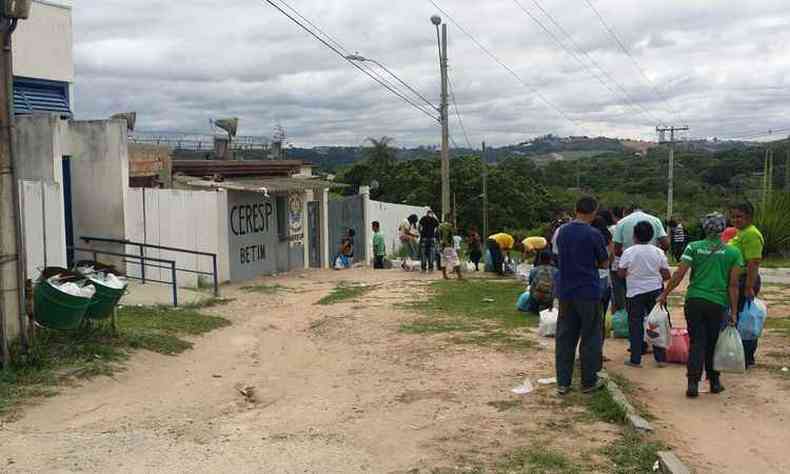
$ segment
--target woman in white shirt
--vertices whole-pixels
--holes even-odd
[[[626,305],[629,316],[630,359],[626,360],[625,364],[632,367],[641,367],[641,358],[646,345],[644,339],[644,323],[646,318],[653,309],[663,289],[663,283],[670,279],[671,275],[666,255],[662,250],[651,244],[654,234],[653,226],[647,221],[637,223],[634,229],[634,245],[626,250],[620,258],[619,267],[619,275],[627,281]],[[666,349],[654,347],[654,357],[658,367],[662,367],[666,359]]]

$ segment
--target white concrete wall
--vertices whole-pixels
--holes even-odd
[[[218,254],[218,264],[219,282],[230,280],[227,213],[228,205],[227,191],[195,191],[133,188],[129,190],[127,205],[127,240]],[[212,272],[211,258],[161,250],[148,249],[145,256],[176,261],[178,267]],[[198,287],[198,276],[180,271],[177,275],[178,285],[182,287]],[[170,272],[148,267],[145,276],[164,281],[170,281]],[[128,274],[137,277],[141,276],[140,265],[127,265]],[[126,253],[139,254],[139,247],[127,246]],[[143,212],[143,200],[145,200],[145,212]],[[208,283],[211,277],[204,277]]]
[[[94,244],[86,245],[78,239],[82,236],[91,236],[118,239],[124,239],[126,235],[126,212],[129,176],[127,130],[125,121],[120,120],[104,121],[69,121],[68,138],[69,145],[65,151],[71,158],[71,174],[72,206],[75,244],[80,247],[88,247],[120,253],[125,249],[122,245],[110,244]],[[111,262],[120,268],[125,268],[120,259],[100,256],[103,261]],[[85,254],[79,254],[75,257],[79,260]]]
[[[29,19],[20,21],[13,38],[14,68],[14,75],[18,76],[74,83],[74,75],[71,1],[47,0],[40,1],[34,0]]]
[[[373,221],[378,221],[381,225],[381,230],[384,235],[388,255],[397,254],[400,250],[401,245],[399,237],[399,227],[403,220],[412,214],[416,214],[419,218],[425,215],[429,207],[421,207],[382,202],[370,200],[367,206],[367,229],[371,226]]]
[[[62,190],[59,184],[40,181],[20,180],[20,196],[21,218],[25,250],[27,273],[27,278],[34,280],[38,278],[42,269],[49,266],[65,267],[67,264]]]
[[[55,114],[34,114],[18,116],[15,119],[16,130],[15,153],[17,179],[41,180],[62,185],[62,157],[68,154],[69,143],[68,136],[68,122],[62,120]]]

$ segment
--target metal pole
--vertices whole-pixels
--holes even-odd
[[[142,245],[139,245],[141,265],[141,278],[142,284],[146,284],[146,275],[145,264],[144,245],[140,244]]]
[[[442,196],[442,218],[450,211],[450,177],[449,154],[449,125],[448,102],[448,73],[447,69],[448,65],[447,46],[447,25],[442,23],[441,66],[441,111],[442,133],[441,164]]]
[[[177,279],[175,262],[173,261],[171,264],[172,283],[173,301],[174,307],[178,307],[177,284]]]
[[[487,150],[485,140],[482,143],[482,169],[483,191],[483,233],[482,237],[484,240],[488,238],[488,204],[487,181],[488,174],[487,167]]]
[[[13,128],[13,81],[11,36],[16,26],[16,20],[3,17],[0,21],[0,41],[2,48],[3,59],[0,63],[2,70],[3,87],[0,87],[0,355],[3,367],[8,367],[11,361],[9,348],[10,326],[14,318],[19,318],[22,310],[20,303],[23,299],[20,286],[19,237],[18,217],[19,207],[19,200],[12,153]]]
[[[670,130],[670,140],[668,182],[667,212],[667,222],[671,220],[673,216],[674,194],[674,128]]]
[[[214,288],[214,295],[215,297],[219,297],[218,273],[217,264],[217,257],[216,255],[212,255],[213,276]]]

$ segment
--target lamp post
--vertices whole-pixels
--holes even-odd
[[[2,53],[0,67],[3,83],[0,87],[0,357],[2,357],[2,366],[7,368],[10,364],[9,338],[12,325],[16,319],[23,346],[27,344],[25,328],[24,301],[23,293],[25,272],[22,258],[23,246],[19,225],[19,197],[14,167],[13,150],[14,125],[13,120],[13,68],[11,39],[19,20],[29,18],[32,0],[2,0],[0,15],[0,49]]]
[[[431,20],[432,24],[436,27],[439,52],[441,79],[441,96],[440,113],[442,132],[441,157],[442,207],[442,220],[450,211],[450,189],[449,140],[448,99],[448,73],[447,69],[448,65],[447,44],[447,25],[443,23],[440,15],[432,15]],[[441,25],[441,35],[439,28]]]

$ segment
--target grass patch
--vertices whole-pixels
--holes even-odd
[[[195,302],[185,304],[180,306],[181,309],[190,310],[196,310],[221,306],[228,304],[236,300],[231,298],[212,297]]]
[[[760,262],[761,267],[770,268],[790,268],[790,258],[786,257],[776,257],[772,256],[764,259]]]
[[[525,350],[534,348],[536,344],[523,329],[537,326],[539,317],[535,315],[527,315],[518,311],[515,306],[518,297],[524,290],[524,284],[516,281],[486,280],[468,280],[464,282],[452,281],[441,281],[432,283],[429,288],[428,299],[403,305],[404,309],[421,313],[423,317],[401,325],[401,332],[415,334],[453,334],[449,341],[458,344],[473,344],[493,348],[497,350]]]
[[[376,286],[369,286],[360,284],[341,282],[330,292],[330,294],[320,299],[317,303],[319,305],[331,305],[357,299],[363,296],[373,290]]]
[[[542,474],[572,474],[581,473],[582,471],[577,465],[564,454],[558,451],[547,449],[525,448],[515,450],[507,455],[496,464],[496,473],[519,473]]]
[[[255,284],[257,285],[244,286],[239,289],[245,291],[252,293],[257,293],[270,295],[275,294],[282,292],[289,291],[291,288],[278,284]]]
[[[765,322],[765,328],[785,336],[790,336],[790,318],[767,318]]]
[[[107,327],[86,326],[76,331],[54,331],[40,328],[33,345],[27,353],[23,354],[15,346],[13,363],[9,370],[0,373],[0,416],[7,415],[19,402],[30,398],[55,395],[58,384],[67,378],[89,378],[101,375],[111,375],[120,369],[132,350],[143,349],[168,355],[174,355],[192,348],[194,344],[179,337],[199,335],[230,324],[226,319],[202,314],[195,309],[184,307],[176,309],[168,307],[130,307],[119,308],[118,320],[119,336],[113,337]]]
[[[624,433],[622,437],[604,449],[603,454],[611,460],[613,465],[610,472],[621,474],[646,473],[653,472],[653,467],[658,457],[657,453],[668,448],[662,443],[640,434],[631,429],[627,429]]]

